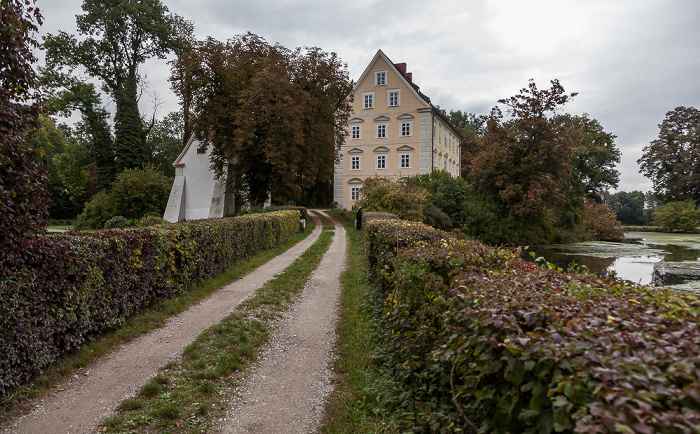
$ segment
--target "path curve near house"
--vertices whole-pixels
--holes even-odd
[[[96,432],[101,421],[112,413],[122,400],[133,395],[167,363],[180,357],[185,347],[193,341],[204,330],[222,320],[241,302],[267,281],[286,268],[317,240],[321,232],[321,221],[313,216],[315,228],[311,235],[275,258],[175,317],[171,318],[164,327],[153,331],[124,345],[113,353],[98,360],[58,387],[56,391],[37,402],[32,412],[9,423],[2,433],[55,433],[59,434]]]
[[[346,239],[344,227],[335,220],[335,232],[331,245],[305,287],[301,297],[288,312],[258,361],[229,404],[229,410],[225,420],[219,421],[219,432],[226,433],[302,433],[316,432],[321,420],[325,401],[332,390],[332,362],[334,357],[335,331],[337,323],[337,309],[340,298],[340,276],[346,266]]]

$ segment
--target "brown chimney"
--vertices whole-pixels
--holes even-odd
[[[404,74],[406,74],[407,66],[408,65],[404,62],[405,63],[400,63],[394,64],[395,67]]]
[[[412,73],[408,72],[410,73],[405,73],[406,76],[408,81],[410,82],[408,83],[412,83]]]

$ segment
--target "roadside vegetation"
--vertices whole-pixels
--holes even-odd
[[[322,233],[318,240],[289,267],[278,276],[258,289],[253,296],[241,303],[231,315],[202,333],[193,343],[186,347],[182,359],[169,363],[161,369],[159,374],[142,387],[136,397],[124,400],[115,414],[104,421],[103,432],[146,432],[165,430],[169,432],[201,432],[211,429],[216,420],[226,415],[227,404],[235,394],[235,390],[245,375],[245,370],[256,358],[276,328],[283,313],[288,310],[297,299],[312,273],[317,267],[330,244],[334,235],[332,222],[324,220]]]
[[[124,343],[136,338],[164,325],[168,318],[178,314],[220,289],[270,260],[304,239],[310,234],[314,226],[309,218],[306,231],[295,236],[283,244],[255,255],[234,265],[219,275],[201,282],[188,290],[149,307],[127,320],[125,324],[117,329],[91,341],[72,352],[61,357],[35,377],[26,385],[15,388],[0,400],[0,424],[29,410],[32,400],[52,391],[60,382],[87,366],[90,362],[114,350]]]

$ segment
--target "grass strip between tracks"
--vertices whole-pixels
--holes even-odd
[[[334,227],[324,219],[324,230],[318,240],[290,266],[256,291],[254,295],[241,303],[231,315],[202,333],[193,343],[186,347],[182,358],[163,367],[158,375],[141,388],[136,397],[123,401],[115,414],[104,421],[101,432],[201,432],[210,430],[215,422],[225,415],[228,398],[233,394],[245,374],[245,370],[257,357],[263,344],[268,341],[282,316],[298,298],[311,274],[317,267],[332,241],[333,232],[327,229]]]

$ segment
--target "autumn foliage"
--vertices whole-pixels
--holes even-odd
[[[188,131],[192,131],[205,146],[213,146],[213,166],[219,175],[226,175],[223,168],[228,164],[238,191],[247,194],[251,203],[260,204],[271,194],[274,201],[283,202],[297,195],[299,191],[331,178],[335,161],[346,134],[345,127],[350,111],[348,96],[352,89],[346,67],[334,53],[328,53],[316,48],[290,50],[278,44],[272,45],[251,33],[233,38],[225,43],[211,39],[192,43],[191,49],[177,59],[173,66],[171,80],[175,91],[182,99]]]
[[[28,135],[40,126],[38,118],[41,107],[41,97],[36,90],[38,83],[32,64],[37,60],[31,50],[38,45],[32,34],[37,30],[42,18],[38,9],[32,6],[33,1],[11,0],[0,0],[0,7],[0,277],[8,273],[10,267],[21,263],[34,253],[31,243],[35,235],[43,231],[48,212],[48,194],[45,186],[48,182],[47,175],[37,162],[39,151],[25,146]]]
[[[586,432],[693,433],[700,424],[700,325],[700,301],[693,296],[588,274],[568,274],[555,269],[521,261],[519,251],[487,246],[477,242],[451,239],[447,234],[415,223],[384,219],[364,221],[365,244],[383,302],[377,313],[379,334],[383,339],[379,356],[393,392],[381,398],[394,410],[402,431],[422,432]]]
[[[238,261],[283,242],[299,232],[299,211],[279,211],[269,213],[221,219],[177,223],[147,228],[74,233],[60,236],[42,236],[33,241],[36,254],[22,267],[17,267],[0,278],[0,355],[0,396],[27,380],[62,354],[79,347],[88,339],[122,325],[130,316],[158,300],[186,290],[198,282],[223,271]]]

